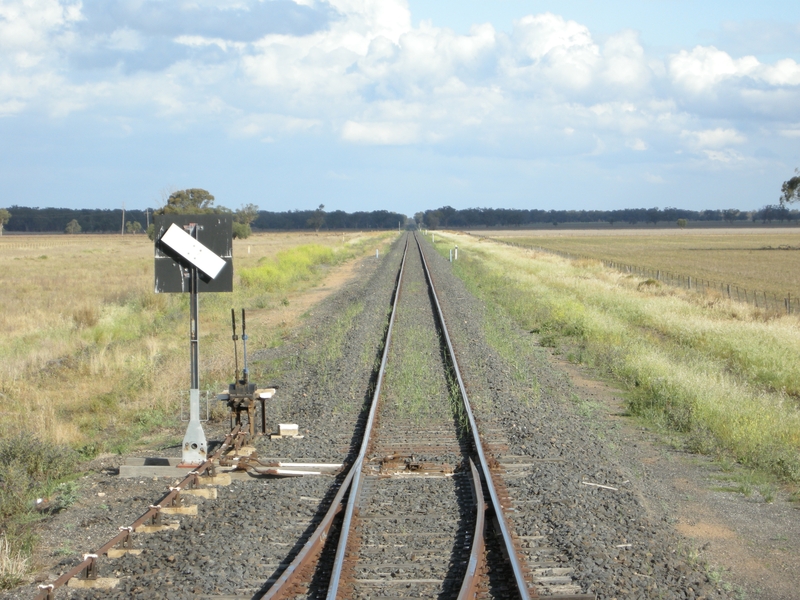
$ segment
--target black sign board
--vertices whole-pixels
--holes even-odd
[[[190,291],[190,264],[183,258],[160,240],[172,224],[176,224],[210,250],[225,261],[225,266],[213,280],[199,272],[198,292],[231,292],[233,285],[232,236],[232,215],[223,214],[178,215],[155,215],[155,293],[181,293]]]

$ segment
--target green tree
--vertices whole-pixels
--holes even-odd
[[[258,216],[259,206],[252,204],[247,204],[236,210],[233,217],[232,230],[233,238],[238,238],[243,239],[248,237],[252,234],[251,224]]]
[[[131,234],[141,233],[142,229],[142,224],[137,221],[128,221],[126,224],[126,231]]]
[[[781,190],[783,195],[780,198],[780,205],[783,206],[786,204],[800,200],[800,169],[796,169],[795,172],[797,175],[784,182],[783,182]]]
[[[66,226],[64,231],[68,234],[75,234],[80,233],[81,229],[80,225],[76,219],[72,219]]]
[[[681,218],[677,220],[677,224],[680,229],[685,229],[687,225],[687,219],[683,218]]]
[[[203,214],[225,212],[226,210],[214,206],[215,197],[207,191],[199,188],[193,188],[175,192],[170,195],[165,206],[154,211],[154,214]]]
[[[250,236],[252,232],[250,225],[246,223],[242,223],[237,221],[232,221],[232,237],[235,239],[244,239]]]
[[[254,220],[258,218],[259,207],[256,205],[251,203],[244,205],[235,211],[234,218],[236,222],[250,226]]]
[[[320,204],[318,208],[314,212],[307,222],[307,225],[315,229],[316,232],[318,233],[320,229],[323,225],[325,220],[324,204]]]
[[[2,235],[4,225],[11,219],[11,214],[8,210],[4,209],[0,209],[0,235]]]

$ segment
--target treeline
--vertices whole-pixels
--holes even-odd
[[[79,224],[81,232],[87,233],[120,232],[122,228],[122,210],[43,208],[12,206],[7,209],[11,216],[4,226],[5,230],[11,232],[64,232],[67,224],[74,220]],[[321,229],[396,229],[399,223],[405,227],[407,216],[384,210],[377,210],[369,212],[362,211],[351,213],[336,211],[322,213]],[[294,210],[282,212],[259,211],[257,217],[252,223],[252,227],[257,230],[292,230],[317,229],[314,217],[319,217],[319,212],[312,210],[300,211]],[[143,231],[147,230],[148,216],[143,210],[125,210],[125,223],[139,222]],[[148,209],[150,223],[153,219],[153,209]]]
[[[770,205],[756,211],[741,211],[737,209],[695,211],[668,207],[663,209],[657,207],[624,209],[607,211],[597,210],[558,210],[473,208],[460,210],[447,206],[414,214],[414,219],[419,224],[431,228],[492,227],[522,227],[531,225],[576,223],[643,224],[657,224],[663,222],[675,224],[680,220],[700,222],[726,221],[730,223],[744,221],[790,221],[800,219],[800,211],[788,209],[780,205]]]
[[[103,210],[97,209],[32,208],[28,207],[12,206],[7,209],[11,216],[3,228],[7,231],[20,232],[64,232],[66,227],[72,220],[76,220],[80,226],[80,231],[97,233],[104,232],[120,232],[122,228],[122,209]],[[147,217],[144,210],[125,210],[125,222],[140,222],[142,229],[146,229],[147,223]],[[153,210],[149,210],[151,222]]]
[[[404,227],[407,219],[406,215],[384,210],[379,210],[368,212],[361,211],[349,213],[340,210],[320,213],[320,210],[294,210],[282,212],[259,211],[258,216],[252,223],[252,228],[260,230],[299,230],[312,228],[316,229],[315,219],[320,215],[322,219],[321,229],[396,229],[399,224]]]

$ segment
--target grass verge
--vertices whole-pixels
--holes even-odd
[[[459,248],[459,259],[452,268],[476,294],[506,311],[519,326],[538,335],[542,344],[567,348],[575,357],[606,372],[628,389],[629,410],[657,425],[687,433],[691,449],[708,453],[728,453],[747,467],[765,469],[791,482],[800,482],[800,412],[797,400],[797,366],[800,362],[800,324],[795,317],[779,317],[766,320],[755,310],[718,299],[712,300],[679,290],[639,285],[641,280],[604,269],[596,260],[572,261],[453,234],[437,234],[437,248],[444,256],[455,243]]]

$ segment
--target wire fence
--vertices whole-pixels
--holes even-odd
[[[737,284],[716,281],[659,269],[655,269],[599,258],[595,256],[583,255],[537,246],[526,245],[492,238],[493,240],[507,245],[551,254],[572,260],[585,260],[600,261],[605,267],[646,279],[651,279],[663,284],[693,290],[703,294],[718,294],[728,299],[753,305],[761,310],[793,314],[800,312],[800,294],[781,296],[761,290],[748,289]]]

